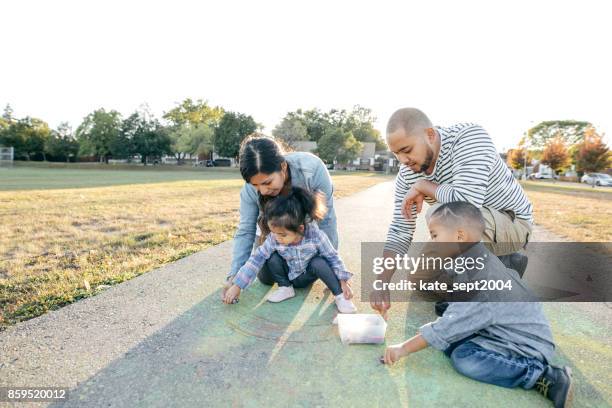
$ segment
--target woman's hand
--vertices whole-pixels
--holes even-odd
[[[240,287],[234,284],[231,287],[225,291],[225,295],[223,300],[225,304],[232,304],[239,296],[241,291]]]
[[[349,281],[341,280],[340,282],[342,291],[344,295],[345,299],[350,300],[348,299],[352,299],[353,295],[353,293],[349,283],[347,282]]]

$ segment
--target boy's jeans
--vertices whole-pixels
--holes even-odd
[[[470,378],[487,383],[509,388],[520,387],[527,389],[532,388],[544,371],[546,364],[536,358],[518,357],[508,357],[493,351],[486,350],[470,340],[477,336],[473,335],[450,345],[444,352],[451,359],[453,367],[460,373]]]

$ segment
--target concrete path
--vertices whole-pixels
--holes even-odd
[[[49,406],[81,407],[258,406],[385,406],[524,407],[549,406],[546,400],[533,391],[510,390],[478,383],[456,373],[442,353],[428,348],[389,369],[377,361],[385,347],[371,345],[343,346],[331,322],[336,312],[330,294],[319,281],[310,290],[299,290],[296,298],[280,304],[269,304],[263,300],[269,288],[256,282],[252,288],[242,294],[239,305],[227,306],[219,302],[220,282],[227,272],[231,257],[231,242],[226,242],[111,288],[98,295],[17,325],[0,334],[0,386],[63,386],[71,388],[69,402]],[[577,383],[577,407],[609,407],[612,402],[611,332],[612,310],[604,304],[555,303],[545,305],[559,347],[558,362],[572,365]],[[337,202],[342,254],[350,270],[359,271],[360,245],[361,241],[383,241],[391,215],[392,185],[388,181]],[[436,318],[429,303],[396,304],[392,308],[386,343],[391,344],[412,336],[420,325]],[[370,313],[369,302],[357,303],[360,312]],[[420,221],[417,239],[427,239]],[[359,298],[359,277],[352,286]],[[26,406],[48,406],[32,403]]]

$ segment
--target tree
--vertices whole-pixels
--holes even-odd
[[[569,165],[570,159],[564,137],[559,134],[555,138],[548,140],[548,141],[542,154],[541,162],[551,167],[556,174]]]
[[[528,130],[528,137],[533,148],[539,150],[543,149],[549,140],[553,139],[559,136],[564,140],[567,146],[573,145],[579,142],[582,138],[586,129],[593,126],[589,122],[569,120],[560,120],[555,121],[545,121]]]
[[[526,148],[517,148],[515,149],[509,149],[507,153],[507,164],[512,168],[516,170],[524,169],[525,163],[525,158]]]
[[[122,122],[120,135],[115,141],[116,147],[112,148],[116,153],[120,152],[130,157],[136,154],[140,155],[142,164],[146,165],[150,162],[149,158],[159,157],[163,155],[172,153],[172,140],[169,134],[169,130],[161,125],[157,119],[151,114],[147,106],[143,106],[132,114]]]
[[[101,108],[86,116],[75,132],[80,145],[80,153],[83,154],[97,156],[101,162],[103,161],[107,163],[113,151],[118,146],[117,139],[120,138],[122,122],[120,113],[114,110],[107,112],[105,109]]]
[[[513,149],[509,149],[507,153],[506,162],[511,168],[518,170],[523,169],[525,166],[527,160],[528,164],[532,158],[533,160],[534,153],[527,150],[526,145],[526,136],[524,135],[519,141],[517,148]]]
[[[295,147],[295,143],[299,141],[304,141],[308,140],[308,136],[307,129],[302,120],[295,117],[285,117],[280,124],[278,124],[272,132],[273,135],[281,139],[288,145],[291,147]]]
[[[574,157],[577,171],[582,173],[593,172],[598,172],[607,168],[612,165],[612,157],[609,149],[603,140],[603,137],[596,132],[595,128],[591,126],[585,131],[584,140],[576,146]]]
[[[60,160],[68,162],[73,158],[77,156],[79,151],[79,144],[74,136],[70,125],[66,122],[61,122],[57,129],[52,131],[50,137],[46,140],[45,150],[51,160]]]
[[[326,113],[318,109],[304,110],[299,109],[294,112],[289,112],[278,127],[282,126],[284,122],[295,123],[300,123],[306,130],[307,140],[318,142],[330,128],[338,128],[345,132],[351,132],[356,139],[361,142],[372,142],[376,143],[376,149],[385,149],[386,145],[381,136],[379,131],[374,128],[374,123],[376,119],[372,113],[371,109],[363,107],[359,105],[355,105],[351,111],[332,109]]]
[[[386,149],[386,144],[383,140],[378,130],[374,128],[374,125],[376,118],[373,114],[371,109],[363,107],[359,105],[355,105],[351,112],[347,113],[347,117],[344,121],[343,129],[347,131],[351,131],[357,140],[361,142],[372,142],[376,144],[376,149],[379,150]]]
[[[45,144],[51,133],[51,131],[47,123],[39,119],[28,117],[16,121],[12,117],[8,116],[2,119],[8,124],[0,134],[0,144],[13,147],[15,158],[29,160],[38,159],[45,160]]]
[[[170,131],[170,137],[172,141],[171,148],[179,164],[183,160],[186,154],[195,155],[201,155],[208,156],[213,150],[213,145],[214,129],[210,126],[204,124],[195,126],[185,124]]]
[[[223,108],[217,106],[213,107],[209,106],[207,102],[200,99],[194,102],[189,98],[187,98],[177,106],[164,114],[163,118],[171,122],[172,126],[179,127],[188,124],[195,126],[201,125],[216,126],[219,124],[224,114]]]
[[[153,123],[153,127],[149,122],[146,126],[142,126],[138,128],[133,140],[134,151],[141,156],[141,162],[145,165],[150,161],[149,158],[159,157],[168,154],[172,154],[172,149],[171,145],[172,141],[168,133],[168,129],[162,126],[158,123]]]
[[[354,135],[350,132],[343,131],[341,128],[335,127],[329,127],[319,141],[317,148],[317,153],[322,160],[327,163],[334,163],[335,160],[339,163],[346,163],[357,158],[363,149],[363,144],[355,139]]]
[[[0,117],[0,139],[1,141],[3,131],[6,131],[13,122],[13,118],[12,115],[13,111],[9,103],[5,107],[2,117]]]
[[[229,157],[238,157],[240,144],[246,136],[255,132],[258,127],[254,119],[250,116],[240,113],[230,112],[226,112],[219,124],[215,129],[213,141],[217,152],[220,156]]]

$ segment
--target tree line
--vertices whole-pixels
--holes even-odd
[[[605,142],[603,137],[590,122],[569,120],[561,121],[545,121],[540,123],[527,131],[525,135],[520,139],[517,147],[509,150],[507,154],[507,164],[517,170],[524,169],[525,164],[529,165],[535,160],[547,165],[557,174],[568,169],[573,165],[578,174],[603,171],[612,165],[612,156],[608,147]]]
[[[11,106],[7,105],[0,120],[0,146],[13,146],[16,160],[76,161],[88,159],[108,163],[110,159],[132,159],[137,156],[143,164],[151,163],[154,159],[166,155],[174,156],[178,164],[182,163],[188,155],[208,158],[213,150],[221,157],[236,157],[242,140],[247,136],[262,129],[252,116],[238,112],[227,111],[221,107],[209,105],[207,101],[187,99],[163,114],[161,119],[156,118],[145,104],[125,118],[116,110],[98,109],[88,114],[74,131],[69,123],[63,122],[54,130],[42,119],[30,117],[15,118]],[[365,142],[375,142],[377,149],[384,149],[385,145],[378,130],[374,128],[375,119],[371,110],[357,105],[351,111],[334,109],[326,112],[318,109],[298,110],[287,113],[271,133],[292,148],[299,141],[317,141],[317,153],[326,162],[347,162],[359,156]]]

